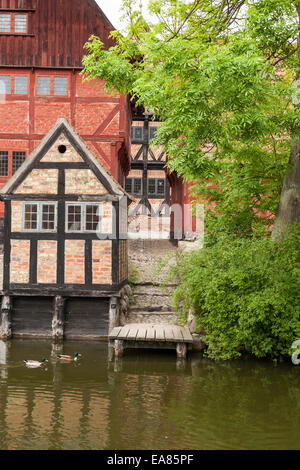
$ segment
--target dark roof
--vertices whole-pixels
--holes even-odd
[[[0,0],[0,13],[28,13],[28,30],[27,34],[0,33],[0,67],[40,67],[63,68],[82,68],[82,56],[87,52],[82,48],[92,34],[99,36],[107,49],[114,43],[109,37],[110,32],[115,29],[97,4],[95,0]]]

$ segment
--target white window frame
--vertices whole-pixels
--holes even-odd
[[[24,202],[23,201],[22,216],[22,232],[39,233],[39,232],[44,233],[55,233],[57,230],[57,202],[55,201],[34,201],[26,202],[28,201]],[[43,220],[42,219],[43,211],[42,209],[44,205],[53,205],[55,209],[54,222],[54,229],[44,229],[42,228],[42,224]],[[29,205],[33,206],[36,205],[37,207],[37,228],[35,229],[29,229],[25,228],[25,207]]]
[[[66,204],[65,217],[65,232],[68,233],[98,233],[102,231],[102,220],[103,214],[102,207],[102,203],[88,202],[83,203],[73,202],[67,202]],[[77,206],[81,207],[81,225],[80,230],[69,230],[68,227],[68,207],[70,206]],[[87,206],[97,206],[99,210],[99,221],[98,226],[96,230],[86,230],[86,216]]]

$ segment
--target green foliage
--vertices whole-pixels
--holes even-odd
[[[129,24],[125,33],[113,32],[115,45],[106,52],[99,38],[92,37],[86,46],[89,53],[83,60],[86,78],[103,78],[107,92],[128,93],[135,102],[153,111],[162,123],[156,135],[156,142],[165,146],[169,159],[168,164],[170,171],[175,171],[187,181],[197,182],[194,188],[196,200],[201,196],[204,202],[211,200],[219,202],[214,211],[209,207],[206,215],[207,231],[231,233],[235,236],[256,236],[267,232],[271,222],[270,213],[274,214],[278,205],[284,174],[287,168],[292,134],[299,130],[300,108],[292,106],[293,82],[299,69],[295,43],[299,30],[297,3],[289,0],[217,0],[213,2],[209,0],[151,0],[148,9],[156,21],[151,21],[142,17],[136,1],[124,0],[124,12]],[[264,218],[257,218],[258,212],[268,215]]]
[[[185,255],[178,260],[172,272],[180,281],[174,295],[176,307],[183,315],[192,307],[194,308],[198,329],[205,333],[209,356],[216,359],[228,359],[238,357],[242,348],[258,357],[272,356],[274,358],[289,354],[293,340],[299,339],[300,305],[300,224],[289,229],[284,239],[276,242],[268,238],[258,239],[235,239],[223,236],[212,246]]]

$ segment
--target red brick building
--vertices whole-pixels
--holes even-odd
[[[123,186],[130,167],[130,129],[131,115],[128,100],[124,95],[111,97],[103,92],[103,82],[83,82],[80,73],[82,69],[83,46],[92,34],[97,34],[108,48],[112,43],[109,34],[114,28],[94,0],[0,0],[0,186],[6,183],[23,161],[27,158],[53,126],[59,117],[66,118],[100,161]],[[0,217],[3,217],[3,205],[0,206]]]

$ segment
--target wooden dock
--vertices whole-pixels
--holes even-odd
[[[114,349],[115,354],[118,358],[123,355],[124,349],[129,348],[144,348],[167,349],[176,349],[178,359],[179,358],[185,358],[188,347],[190,347],[193,342],[193,338],[188,328],[175,325],[147,324],[126,324],[128,325],[113,328],[109,335],[109,340],[111,345]]]

